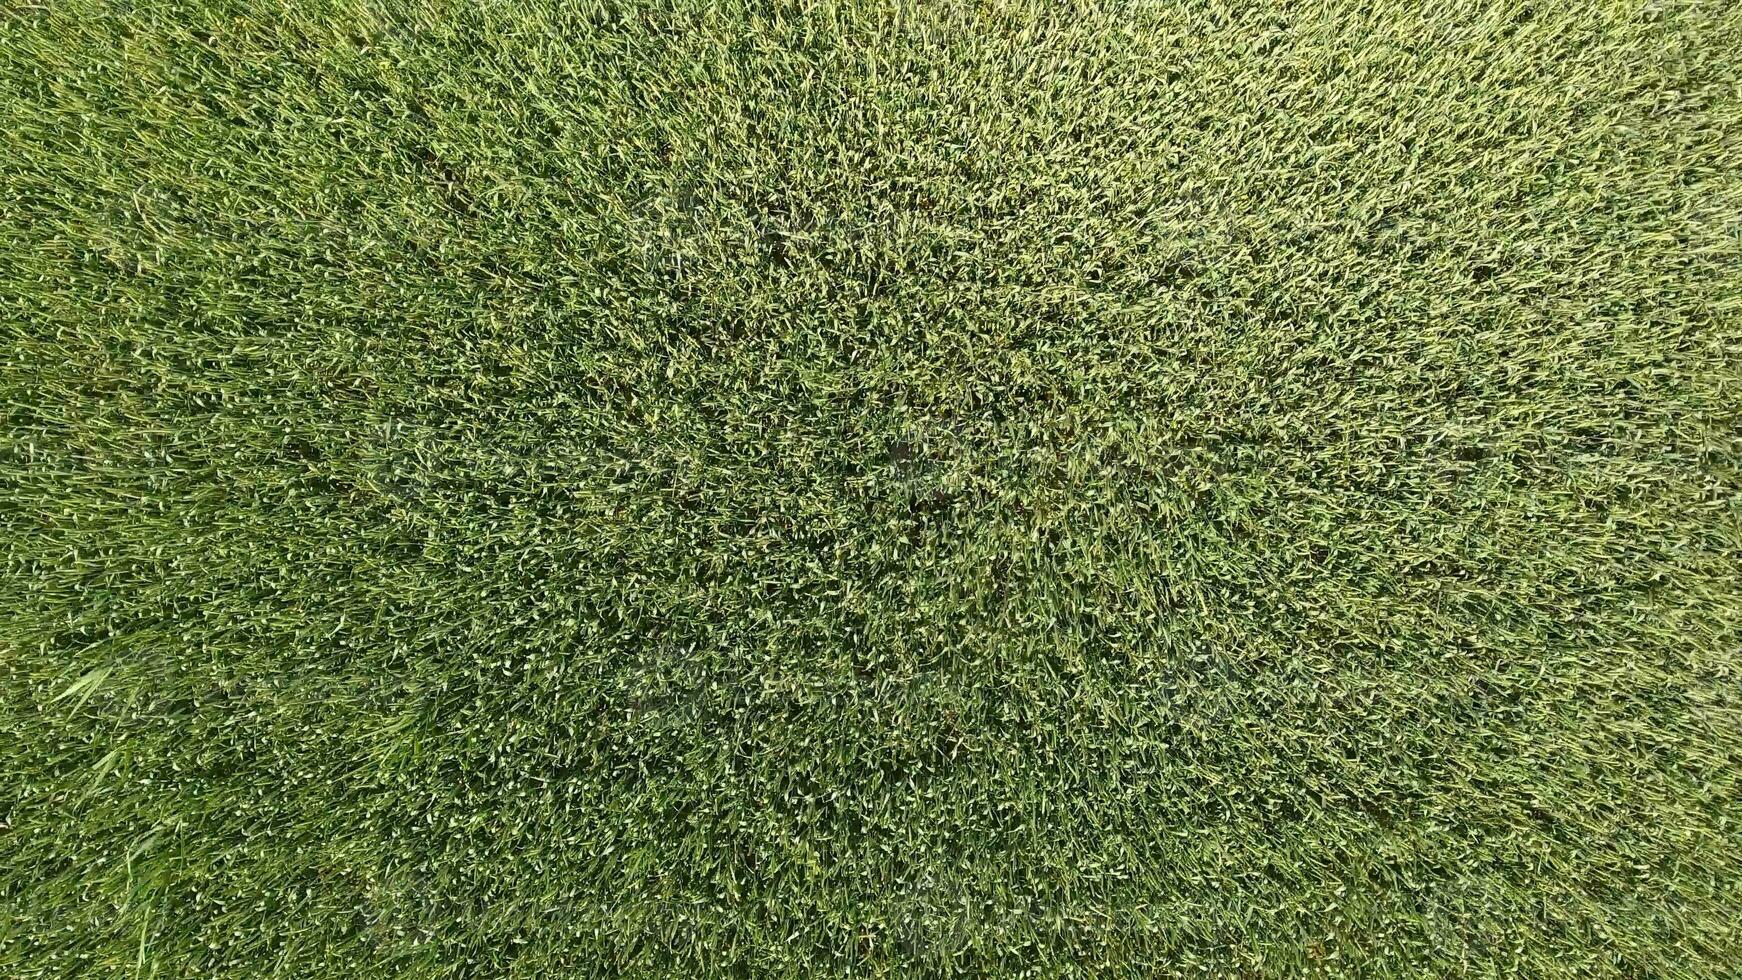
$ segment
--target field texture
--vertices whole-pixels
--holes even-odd
[[[5,977],[1164,976],[1424,975],[1713,978],[1742,975],[1742,3],[1659,2],[601,3],[404,0],[9,0],[0,9],[0,965]]]

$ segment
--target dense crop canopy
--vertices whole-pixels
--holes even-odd
[[[6,976],[1231,975],[1737,976],[1742,953],[1742,4],[1663,2],[595,3],[578,0],[9,0],[0,15],[0,964]]]

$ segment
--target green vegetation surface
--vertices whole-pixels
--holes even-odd
[[[1734,977],[1742,973],[1742,3],[1624,2],[596,3],[583,0],[9,0],[0,9],[0,965],[5,977],[1380,976]]]

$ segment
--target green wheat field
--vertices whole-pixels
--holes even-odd
[[[1742,975],[1742,4],[1733,0],[816,2],[514,0],[6,0],[0,22],[0,976],[24,978],[1113,977],[1734,977]]]

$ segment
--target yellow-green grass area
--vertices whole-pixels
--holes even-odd
[[[1728,0],[774,3],[394,0],[9,0],[0,23],[0,975],[38,977],[1530,976],[1715,978],[1742,975],[1742,8]]]

